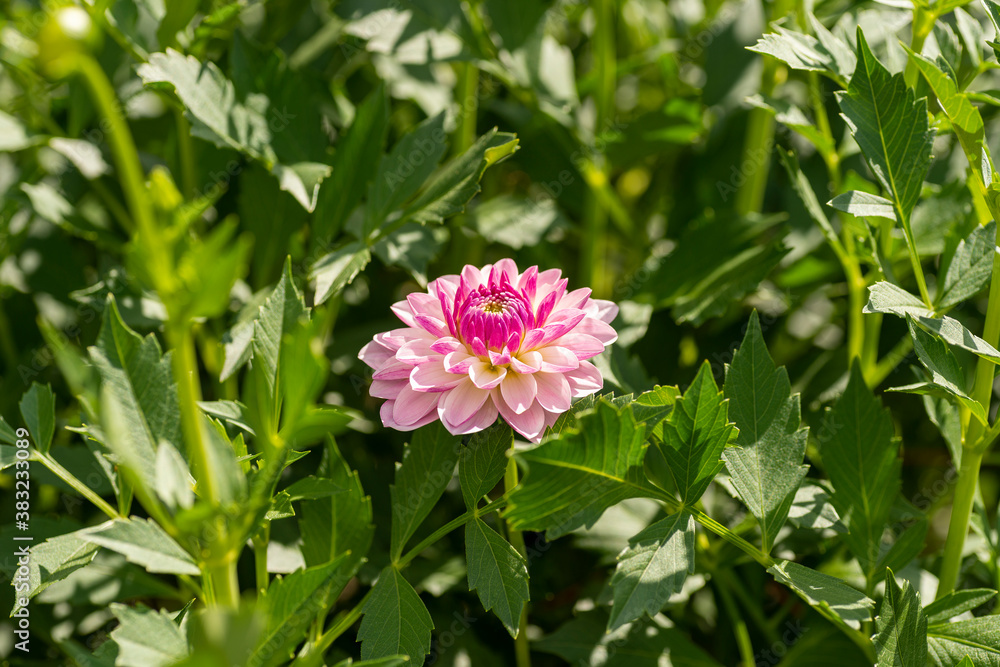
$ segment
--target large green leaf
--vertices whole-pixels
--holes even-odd
[[[819,72],[830,77],[841,85],[845,85],[855,67],[856,59],[849,46],[824,28],[810,13],[809,15],[816,37],[780,27],[760,38],[756,45],[748,48],[752,51],[772,56],[784,62],[793,69]]]
[[[976,227],[957,247],[947,270],[936,308],[941,310],[953,307],[982,291],[988,283],[991,275],[995,252],[996,230],[996,221],[990,221],[987,225]]]
[[[649,482],[641,465],[646,451],[644,428],[638,424],[628,405],[617,407],[602,397],[592,408],[576,414],[577,423],[566,428],[540,446],[521,455],[528,464],[528,473],[511,495],[505,517],[513,528],[522,530],[545,531],[549,540],[564,535],[582,526],[591,527],[607,508],[627,498],[663,496],[663,492]]]
[[[876,618],[877,633],[873,640],[876,648],[877,660],[876,667],[925,667],[927,659],[927,620],[921,608],[919,595],[906,580],[900,587],[890,569],[886,576],[886,588],[879,614]]]
[[[869,621],[875,605],[874,601],[836,577],[821,573],[797,563],[784,560],[767,569],[778,581],[788,586],[812,606],[828,610],[846,625],[858,630],[863,622]]]
[[[701,367],[692,384],[677,402],[663,426],[663,440],[654,444],[666,460],[681,502],[688,507],[697,502],[724,465],[721,458],[724,448],[736,434],[733,424],[728,421],[728,402],[718,388],[712,375],[711,365],[706,361]]]
[[[921,188],[930,163],[933,134],[929,127],[925,99],[916,100],[913,89],[906,85],[903,74],[892,75],[873,55],[860,28],[857,32],[858,51],[856,68],[846,92],[838,94],[838,102],[852,133],[875,176],[891,197],[899,219],[908,237],[912,237],[909,227],[910,216],[919,198]]]
[[[49,385],[43,385],[33,382],[31,387],[22,397],[19,404],[20,412],[33,439],[33,444],[36,449],[44,454],[50,448],[55,429],[55,397]]]
[[[976,667],[1000,667],[1000,616],[986,616],[969,620],[931,625],[927,629],[929,662],[936,667],[951,667],[957,664],[963,657],[968,656]]]
[[[143,606],[133,607],[115,603],[111,605],[111,610],[120,624],[110,633],[119,650],[114,665],[124,667],[166,667],[174,664],[188,655],[187,638],[169,614],[164,611],[155,611]]]
[[[361,242],[356,241],[347,244],[320,258],[310,269],[310,280],[314,283],[315,293],[314,304],[321,304],[331,297],[340,293],[343,288],[350,284],[371,260],[371,251],[367,245]]]
[[[828,412],[817,437],[821,443],[821,454],[824,467],[835,489],[831,501],[849,528],[849,533],[842,538],[858,560],[867,578],[873,578],[879,559],[882,537],[890,511],[900,490],[900,460],[891,417],[867,386],[857,363],[852,366],[847,387],[832,410]]]
[[[969,611],[986,603],[997,595],[997,591],[989,589],[965,589],[952,592],[945,596],[936,600],[924,607],[924,613],[929,624],[934,625],[944,623],[950,619],[964,612]]]
[[[361,655],[363,660],[382,658],[399,654],[408,655],[412,663],[419,663],[431,648],[431,634],[434,624],[423,602],[401,573],[392,566],[388,566],[381,573],[364,608],[364,615],[357,634],[358,641],[362,642]]]
[[[396,469],[395,482],[390,488],[392,503],[391,545],[390,554],[393,560],[398,560],[407,542],[433,508],[453,476],[461,451],[461,439],[449,433],[439,420],[418,430],[405,450],[403,460]]]
[[[148,572],[193,575],[200,575],[200,570],[192,557],[179,545],[156,523],[152,519],[133,518],[129,519],[116,519],[80,532],[81,537],[93,543],[122,554],[130,561],[144,567]]]
[[[104,428],[108,435],[107,445],[123,464],[132,469],[144,486],[151,490],[155,488],[156,472],[155,466],[157,445],[162,439],[182,449],[179,403],[168,354],[163,354],[155,336],[150,334],[143,338],[126,326],[122,320],[113,296],[109,295],[101,330],[95,346],[89,348],[89,353],[101,376],[103,393],[113,401],[117,429]],[[116,433],[120,433],[120,437],[112,437]]]
[[[461,452],[459,463],[459,474],[463,497],[467,508],[473,509],[486,494],[493,489],[503,476],[509,461],[506,453],[513,447],[513,430],[504,422],[498,422],[486,430],[473,434]]]
[[[809,467],[803,465],[808,428],[802,428],[798,395],[791,395],[791,386],[785,368],[776,368],[764,342],[757,314],[754,310],[743,342],[727,370],[724,391],[730,406],[730,417],[740,431],[734,446],[724,450],[723,457],[734,487],[760,524],[764,551],[769,552],[774,540],[784,523],[801,482]]]
[[[16,591],[14,611],[28,605],[20,603],[34,597],[53,584],[64,579],[74,572],[90,564],[98,551],[98,546],[90,541],[79,531],[53,536],[42,543],[29,547],[30,556],[27,562],[28,573],[26,578],[17,577],[12,582]],[[23,584],[27,584],[27,591],[20,588]]]
[[[262,610],[266,618],[266,626],[247,664],[264,666],[282,664],[287,662],[293,649],[305,635],[308,628],[318,618],[321,622],[330,608],[326,604],[328,595],[337,595],[353,574],[352,570],[345,566],[348,557],[346,553],[323,565],[298,570],[284,577],[279,577],[272,581],[261,601]]]
[[[478,517],[466,524],[465,533],[469,589],[476,589],[485,610],[492,609],[513,637],[517,636],[520,616],[529,598],[528,575],[525,559],[510,544]]]
[[[638,620],[644,613],[653,618],[674,594],[680,592],[688,574],[694,572],[695,558],[695,526],[693,517],[687,511],[681,511],[649,526],[629,540],[629,546],[619,554],[617,568],[611,580],[614,594],[614,600],[609,619],[608,631],[613,631],[625,624]]]

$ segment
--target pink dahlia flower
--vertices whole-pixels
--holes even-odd
[[[524,437],[537,443],[546,427],[570,407],[572,398],[595,394],[604,384],[599,370],[588,361],[618,338],[610,324],[619,310],[613,302],[591,298],[588,287],[567,293],[567,282],[556,269],[541,272],[534,266],[521,273],[510,258],[479,269],[467,264],[460,275],[442,276],[428,285],[428,293],[413,293],[392,308],[405,327],[378,334],[360,352],[358,357],[374,370],[371,396],[387,399],[380,409],[383,425],[408,432],[439,418],[452,434],[472,433],[489,427],[499,415]]]

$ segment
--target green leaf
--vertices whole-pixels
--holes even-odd
[[[123,323],[113,296],[109,295],[102,325],[97,341],[88,351],[102,378],[102,404],[109,398],[115,407],[106,406],[113,414],[117,429],[104,428],[109,438],[106,444],[124,465],[133,470],[143,485],[150,491],[156,487],[156,459],[157,443],[164,440],[180,448],[183,444],[180,429],[180,413],[176,387],[172,373],[169,353],[162,355],[159,343],[153,333],[142,338]]]
[[[388,126],[388,98],[384,85],[379,85],[358,108],[351,125],[337,143],[332,165],[332,174],[322,183],[314,221],[315,234],[321,240],[330,238],[342,228],[349,215],[358,204],[377,168],[380,153],[384,145]]]
[[[238,226],[233,220],[217,226],[201,240],[194,240],[178,262],[177,273],[184,283],[185,316],[194,318],[218,316],[228,308],[232,287],[236,281],[244,276],[253,240],[248,234],[234,238]]]
[[[726,372],[724,391],[730,407],[729,417],[740,431],[733,447],[727,448],[722,455],[734,486],[760,525],[764,552],[769,552],[788,514],[798,488],[808,469],[803,465],[808,429],[802,428],[798,395],[791,395],[791,386],[785,368],[776,368],[764,342],[757,314],[754,310],[743,341]]]
[[[758,40],[756,46],[748,47],[751,51],[772,56],[784,62],[793,69],[818,72],[828,76],[841,85],[845,85],[855,65],[855,57],[848,46],[830,33],[810,15],[813,25],[819,39],[810,35],[775,26],[775,32],[768,33]]]
[[[317,475],[347,491],[320,498],[301,501],[298,521],[302,542],[301,550],[307,566],[313,567],[327,563],[350,551],[350,566],[356,567],[366,555],[373,537],[372,510],[370,499],[365,495],[358,474],[349,467],[331,438],[326,448]]]
[[[16,576],[12,583],[16,591],[14,611],[27,606],[27,601],[40,593],[53,584],[64,579],[74,572],[90,564],[97,553],[98,546],[87,540],[81,530],[52,537],[41,543],[30,547],[30,556],[27,562],[28,574],[25,581]],[[26,591],[18,588],[25,583],[29,586]]]
[[[995,41],[991,42],[987,42],[993,49],[998,60],[1000,60],[1000,5],[994,0],[981,0],[983,6],[986,10],[995,30]]]
[[[850,130],[877,179],[891,196],[898,217],[908,238],[912,239],[910,228],[910,216],[917,202],[930,163],[933,134],[928,125],[926,99],[916,100],[914,91],[906,85],[902,72],[893,76],[873,55],[859,26],[857,33],[858,53],[857,65],[846,93],[838,93],[838,102]]]
[[[525,559],[509,543],[477,517],[466,524],[465,533],[469,591],[476,589],[485,610],[493,610],[512,636],[517,638],[520,616],[529,598],[528,573]]]
[[[651,618],[656,616],[673,595],[680,592],[688,574],[693,573],[695,562],[695,526],[693,517],[685,510],[652,524],[630,539],[628,547],[618,555],[618,564],[610,583],[613,588],[614,600],[609,619],[608,630],[615,631],[623,625],[638,620],[644,612]]]
[[[461,451],[459,462],[459,474],[463,497],[467,508],[474,509],[486,494],[493,489],[503,476],[509,460],[506,453],[513,447],[513,431],[506,423],[501,421],[487,429],[473,434],[466,445]]]
[[[996,221],[990,221],[987,225],[976,227],[965,239],[960,242],[948,267],[936,307],[940,310],[951,308],[982,291],[988,283],[991,275],[995,251],[996,231]]]
[[[548,230],[562,217],[553,199],[520,197],[512,195],[491,196],[477,205],[470,213],[471,224],[487,241],[502,244],[515,249],[526,247],[533,247],[540,243]]]
[[[794,105],[787,101],[759,94],[746,98],[746,103],[758,108],[766,109],[775,114],[775,120],[785,125],[805,138],[811,143],[817,147],[821,154],[829,154],[835,150],[834,146],[805,115],[803,111]]]
[[[893,202],[879,196],[859,191],[850,191],[837,196],[827,204],[840,211],[859,217],[881,217],[896,220]]]
[[[399,654],[408,655],[412,663],[419,663],[431,649],[431,634],[434,624],[425,606],[413,588],[395,567],[389,566],[383,570],[373,588],[364,609],[364,615],[356,637],[362,643],[361,656],[363,660],[383,658]]]
[[[55,429],[55,397],[49,384],[43,385],[33,382],[31,387],[22,397],[19,404],[20,411],[28,430],[32,437],[34,446],[39,452],[46,453],[50,448]]]
[[[986,603],[997,595],[997,591],[989,589],[979,588],[953,591],[945,596],[930,603],[923,610],[929,624],[933,625],[945,623],[952,618],[967,611],[970,611]]]
[[[396,656],[390,656],[374,660],[368,660],[357,662],[350,658],[344,660],[335,664],[334,667],[399,667],[409,662],[409,657],[404,655],[398,655]]]
[[[0,152],[10,153],[22,150],[35,144],[36,140],[29,135],[26,128],[21,121],[5,112],[0,111]]]
[[[317,260],[310,270],[310,280],[314,283],[315,294],[314,305],[320,305],[331,297],[338,294],[357,277],[360,272],[366,267],[371,260],[371,254],[368,246],[361,242],[351,242]]]
[[[628,405],[617,407],[602,397],[592,408],[576,414],[577,423],[567,427],[538,447],[520,454],[528,464],[526,476],[510,496],[508,507],[504,515],[510,526],[519,530],[546,531],[547,539],[551,540],[584,526],[591,527],[607,508],[630,497],[660,497],[664,494],[649,482],[643,470],[642,463],[646,450],[644,429],[637,423]]]
[[[156,573],[199,575],[200,570],[192,557],[178,544],[152,519],[131,518],[111,520],[100,525],[80,532],[81,537],[93,543],[124,555],[127,560],[142,566],[149,572]]]
[[[118,646],[118,655],[115,661],[115,666],[130,667],[166,667],[173,664],[187,656],[188,650],[187,638],[169,614],[164,611],[155,611],[143,606],[131,607],[113,602],[110,607],[111,611],[119,621],[119,625],[111,633],[111,637]]]
[[[840,240],[838,234],[833,228],[826,214],[820,204],[813,188],[808,179],[801,169],[797,156],[794,151],[778,149],[779,158],[789,177],[792,188],[800,198],[808,214],[817,224],[829,243],[836,248],[840,248]]]
[[[403,460],[396,469],[395,484],[389,487],[392,500],[391,557],[393,561],[398,560],[407,542],[430,512],[452,478],[461,452],[461,439],[449,433],[438,420],[417,430],[404,452]]]
[[[864,309],[864,313],[887,313],[902,317],[909,315],[920,318],[930,318],[934,313],[920,299],[894,284],[886,281],[880,281],[869,287],[869,300]]]
[[[867,579],[873,578],[877,567],[884,528],[901,486],[900,475],[901,463],[898,457],[898,445],[889,413],[867,387],[859,367],[856,362],[852,366],[847,387],[833,409],[829,411],[817,436],[822,444],[820,451],[824,467],[834,488],[832,501],[840,516],[845,518],[850,532],[842,538],[858,560]]]
[[[824,574],[802,565],[782,559],[768,569],[777,581],[788,586],[810,605],[829,610],[846,625],[859,630],[862,622],[870,621],[875,602],[859,591],[846,584],[839,578]]]
[[[337,558],[323,565],[296,571],[284,577],[278,577],[273,580],[261,600],[260,607],[266,618],[266,627],[247,663],[262,666],[284,664],[290,659],[293,649],[304,637],[309,626],[318,619],[322,622],[329,610],[325,600],[331,595],[337,595],[353,575],[353,571],[346,567],[347,554],[343,554]]]
[[[691,641],[685,633],[673,627],[668,627],[655,623],[639,623],[627,624],[611,632],[607,632],[608,614],[604,609],[599,608],[577,614],[575,618],[564,624],[556,631],[532,643],[532,648],[559,656],[572,665],[601,665],[605,667],[662,667],[666,665],[689,667],[721,667],[719,663]]]
[[[819,484],[807,479],[798,489],[788,515],[788,520],[799,528],[820,530],[829,528],[839,533],[848,532],[830,499],[828,490]]]
[[[425,189],[403,212],[403,217],[415,222],[425,223],[437,223],[464,210],[466,204],[481,190],[479,182],[486,169],[513,154],[518,148],[518,139],[512,134],[499,132],[494,128],[481,137],[467,150],[444,165],[430,181]]]
[[[963,405],[985,425],[987,421],[986,412],[981,404],[968,395],[966,375],[956,357],[942,340],[927,333],[915,325],[912,318],[907,317],[910,334],[914,342],[914,349],[920,361],[931,374],[930,386],[944,391]],[[925,393],[928,383],[919,384],[892,388],[892,391],[915,393]]]
[[[886,573],[886,588],[879,614],[876,618],[877,633],[873,640],[876,649],[877,667],[925,667],[927,659],[927,620],[921,608],[919,595],[912,587],[909,581],[905,581],[899,586],[891,570]]]
[[[686,506],[692,505],[699,500],[716,475],[724,466],[721,456],[726,445],[736,434],[733,424],[728,421],[728,402],[718,389],[712,374],[711,365],[706,361],[701,367],[695,379],[671,412],[663,426],[663,441],[654,443],[665,459],[673,477],[680,500]]]
[[[415,194],[433,173],[447,146],[444,125],[445,115],[443,112],[422,122],[403,136],[379,162],[377,173],[369,186],[365,221],[361,237],[366,236],[384,222],[390,213],[398,209]]]
[[[17,437],[15,430],[10,426],[2,416],[0,416],[0,442],[6,443],[8,445],[13,445],[16,443]]]
[[[156,464],[157,474],[155,491],[158,497],[172,510],[183,509],[190,509],[195,501],[194,487],[195,481],[185,460],[181,454],[171,443],[161,442],[158,448]]]
[[[964,621],[930,625],[927,630],[929,662],[936,667],[951,667],[967,656],[976,667],[1000,667],[1000,616],[986,616]]]
[[[272,400],[278,397],[278,369],[282,348],[282,340],[284,335],[292,331],[301,318],[308,318],[309,310],[305,305],[302,294],[298,291],[291,274],[291,260],[288,258],[281,278],[271,295],[261,308],[259,317],[255,320],[253,338],[251,344],[251,358],[255,368],[259,370],[266,382],[268,393]]]

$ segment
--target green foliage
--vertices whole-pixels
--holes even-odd
[[[877,651],[879,667],[888,666],[904,667],[910,665],[927,665],[927,620],[921,608],[919,595],[906,580],[900,587],[890,569],[886,577],[886,592],[876,620],[877,634],[874,640]]]
[[[411,660],[418,660],[430,651],[431,632],[434,626],[430,614],[412,587],[395,567],[389,566],[382,571],[364,608],[364,616],[358,631],[358,640],[362,643],[361,652],[363,660],[382,658],[398,654],[408,655]]]
[[[468,568],[469,590],[476,589],[485,609],[493,610],[513,637],[517,636],[520,617],[529,598],[528,583],[528,572],[524,557],[496,532],[480,519],[476,518],[466,524],[465,533]]]

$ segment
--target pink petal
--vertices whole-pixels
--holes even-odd
[[[604,346],[602,342],[596,338],[587,334],[577,333],[575,329],[574,332],[565,335],[553,342],[554,346],[562,347],[573,351],[580,361],[594,357],[604,351]]]
[[[546,425],[544,409],[535,401],[530,408],[520,414],[514,413],[502,400],[497,406],[500,414],[511,427],[532,442],[539,442]]]
[[[558,296],[556,293],[552,292],[543,299],[536,310],[535,315],[535,321],[537,326],[541,326],[545,324],[549,316],[554,309]]]
[[[420,313],[413,315],[417,325],[433,335],[440,337],[446,336],[450,333],[445,324],[442,318],[438,318],[427,314]]]
[[[587,314],[592,317],[609,324],[615,319],[619,311],[618,305],[610,301],[599,299],[591,299],[586,306]]]
[[[487,356],[488,349],[484,341],[478,337],[474,337],[470,345],[473,354],[483,357]]]
[[[527,332],[521,345],[521,349],[529,350],[545,346],[573,330],[579,322],[583,320],[586,316],[583,311],[571,309],[554,312],[546,325],[539,329],[532,329]],[[567,316],[562,317],[563,313]]]
[[[518,281],[518,272],[516,264],[511,258],[503,258],[494,264],[494,268],[498,273],[506,276],[509,284],[516,285]]]
[[[603,379],[599,371],[594,365],[587,361],[580,361],[578,369],[565,373],[565,376],[569,383],[573,396],[578,397],[590,395],[600,390],[603,386]]]
[[[447,372],[462,375],[467,375],[472,364],[479,361],[477,357],[470,355],[464,348],[447,354],[444,358],[444,364]]]
[[[534,375],[522,375],[515,373],[507,373],[500,385],[502,399],[516,414],[520,414],[529,408],[534,401],[537,391]]]
[[[484,284],[485,280],[483,273],[480,269],[471,265],[465,265],[462,270],[461,277],[463,285],[470,291],[474,290]],[[487,272],[485,276],[489,276]]]
[[[465,351],[465,347],[457,338],[451,337],[443,337],[445,338],[436,339],[431,345],[431,349],[438,353],[447,355],[452,352],[459,351]]]
[[[491,389],[499,385],[507,374],[506,369],[501,367],[494,367],[488,362],[481,361],[477,360],[470,365],[469,372],[469,376],[477,388],[482,389]]]
[[[444,394],[438,406],[438,413],[442,420],[452,424],[460,424],[471,418],[482,406],[489,396],[490,391],[485,391],[476,387],[471,380],[465,379],[458,385]]]
[[[403,380],[373,380],[369,392],[372,397],[386,399],[396,399],[403,387],[407,385],[407,381]]]
[[[416,327],[417,325],[413,316],[413,312],[407,301],[400,301],[392,305],[391,309],[403,323],[410,327]]]
[[[402,345],[396,353],[395,357],[399,361],[413,365],[425,363],[433,359],[440,358],[440,354],[433,350],[429,341],[425,339],[415,339],[407,342]]]
[[[546,373],[542,372],[531,376],[536,380],[537,390],[537,400],[544,409],[558,414],[570,410],[572,395],[569,381],[563,373]]]
[[[430,423],[437,419],[437,415],[436,411],[431,411],[421,419],[414,423],[406,425],[396,422],[393,417],[395,402],[390,400],[383,403],[380,409],[380,415],[383,425],[388,428],[403,431],[411,431]]]
[[[516,372],[524,374],[534,373],[541,369],[542,362],[542,357],[540,353],[536,351],[528,351],[511,358],[511,366]]]
[[[440,392],[448,390],[463,381],[463,376],[450,373],[446,370],[442,361],[438,359],[414,367],[409,377],[409,385],[418,392]]]
[[[408,385],[402,388],[394,403],[392,415],[393,419],[397,424],[406,425],[411,425],[423,419],[437,407],[441,393],[417,392]]]
[[[605,346],[612,344],[617,340],[618,336],[614,328],[605,322],[592,316],[585,317],[574,329],[572,333],[577,333],[586,334],[598,339]]]
[[[448,421],[449,413],[445,412],[442,416],[442,422],[451,433],[457,435],[477,432],[489,427],[496,421],[498,415],[498,411],[495,404],[492,399],[487,399],[475,414],[467,420],[458,424],[453,424]]]
[[[358,356],[360,360],[373,369],[377,369],[388,361],[394,358],[394,350],[391,349],[375,340],[373,340],[365,345],[359,352]]]
[[[560,310],[569,308],[576,309],[582,309],[587,302],[591,294],[591,288],[580,288],[562,296],[556,305],[555,310]]]
[[[538,351],[542,359],[541,370],[547,372],[566,372],[575,370],[583,363],[579,360],[574,352],[565,348],[556,346],[543,347]]]
[[[531,266],[518,278],[517,288],[524,293],[530,303],[534,303],[534,298],[537,290],[538,276],[538,266]]]
[[[439,319],[443,319],[443,312],[438,298],[428,293],[420,292],[414,292],[407,295],[406,299],[414,316],[421,314],[427,315]]]
[[[413,365],[395,360],[391,360],[385,364],[373,373],[373,379],[378,380],[395,380],[408,379]]]
[[[505,365],[511,363],[511,354],[505,350],[501,352],[497,352],[489,349],[488,354],[491,363],[495,366]]]

